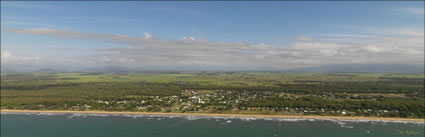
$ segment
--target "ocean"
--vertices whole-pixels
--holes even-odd
[[[94,114],[62,114],[40,113],[11,113],[1,112],[1,137],[405,137],[424,137],[424,123],[384,122],[386,121],[358,121],[336,120],[300,119],[277,119],[261,118],[211,117],[189,116],[165,116],[143,115],[116,115]]]

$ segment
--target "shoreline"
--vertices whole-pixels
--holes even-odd
[[[402,122],[406,122],[425,123],[425,119],[413,118],[404,118],[382,117],[362,117],[340,116],[330,116],[308,115],[301,116],[293,115],[265,115],[243,114],[224,114],[202,113],[175,113],[153,112],[129,112],[121,111],[123,112],[115,111],[97,111],[93,110],[87,111],[81,111],[59,110],[19,110],[1,109],[0,112],[15,113],[45,113],[68,114],[68,113],[75,114],[108,114],[115,115],[113,114],[123,115],[121,114],[128,115],[146,115],[169,116],[191,116],[214,117],[228,117],[251,118],[265,118],[288,119],[311,119],[334,120],[357,120],[380,121],[385,121]]]

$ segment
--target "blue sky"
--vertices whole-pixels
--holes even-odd
[[[388,60],[380,56],[371,61],[352,59],[356,56],[364,57],[359,53],[341,53],[341,48],[371,45],[360,49],[352,49],[359,52],[364,49],[372,49],[371,54],[377,54],[372,50],[389,49],[384,46],[390,45],[395,51],[384,51],[390,53],[402,52],[401,48],[407,49],[402,53],[409,51],[414,52],[416,56],[403,58],[415,61],[407,62],[414,64],[424,60],[419,58],[424,52],[415,53],[423,48],[423,40],[418,37],[423,36],[424,24],[424,2],[301,2],[189,2],[117,2],[111,1],[83,2],[7,2],[1,1],[1,27],[2,64],[32,63],[18,60],[26,56],[30,58],[38,57],[38,64],[59,64],[53,58],[59,58],[65,60],[71,60],[75,64],[87,64],[79,58],[90,58],[94,59],[88,64],[97,65],[122,65],[146,64],[150,66],[208,66],[220,68],[224,66],[237,69],[246,66],[279,69],[310,65],[353,63],[396,63],[403,60]],[[194,47],[188,46],[197,44],[223,47],[221,51],[213,54],[208,50],[216,50],[212,46],[193,51]],[[404,40],[411,41],[414,37],[417,42],[407,48],[399,45],[393,45]],[[177,49],[150,46],[155,44],[175,45],[186,44]],[[311,44],[324,51],[317,54],[302,50],[308,49]],[[119,40],[102,37],[100,35],[124,36],[131,40]],[[134,48],[150,55],[142,55],[127,51]],[[265,64],[262,60],[254,62],[242,58],[268,59]],[[111,58],[123,58],[131,61],[126,63],[118,61]],[[329,53],[340,61],[333,62],[329,60]],[[196,60],[199,54],[210,55],[202,59]],[[213,56],[220,56],[220,59],[208,59]],[[386,43],[390,43],[381,46],[372,43]],[[247,46],[250,50],[246,52],[243,46]],[[233,60],[238,63],[234,64],[226,60]],[[322,58],[322,60],[309,59],[311,58]],[[303,57],[294,57],[303,53]],[[5,57],[3,52],[7,52],[8,57]],[[367,58],[374,55],[363,55]],[[305,55],[313,55],[306,59]],[[274,50],[280,52],[271,54]],[[99,58],[107,59],[101,62]],[[396,38],[400,41],[391,41]],[[146,39],[134,39],[141,37]],[[90,35],[80,34],[89,33]]]

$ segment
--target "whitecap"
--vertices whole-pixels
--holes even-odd
[[[339,124],[350,122],[359,123],[369,123],[373,124],[382,123],[386,124],[387,123],[413,124],[416,124],[425,125],[425,122],[404,121],[382,120],[357,120],[337,119],[305,118],[280,118],[258,117],[228,117],[222,116],[224,117],[214,116],[198,116],[176,115],[157,115],[135,114],[109,114],[93,113],[87,114],[89,113],[61,113],[39,112],[1,112],[0,114],[5,115],[13,114],[34,115],[44,115],[48,116],[57,115],[71,115],[66,118],[71,119],[75,117],[81,117],[85,118],[88,116],[99,116],[103,117],[110,116],[124,117],[137,118],[144,118],[148,119],[163,118],[182,118],[188,120],[193,120],[206,119],[208,120],[215,119],[215,121],[226,120],[238,119],[243,121],[262,120],[272,121],[285,122],[290,122],[307,121],[311,122],[318,121],[330,121]]]

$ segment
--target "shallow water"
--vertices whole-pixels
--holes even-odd
[[[328,120],[306,119],[277,119],[241,118],[207,117],[185,116],[163,116],[141,115],[116,115],[94,114],[61,114],[39,113],[1,113],[1,137],[24,137],[28,136],[35,137],[81,137],[85,136],[96,137],[114,137],[118,136],[123,137],[271,137],[275,136],[282,137],[383,137],[398,137],[402,136],[411,137],[424,137],[424,123],[411,123],[393,122],[371,121],[348,121]]]

